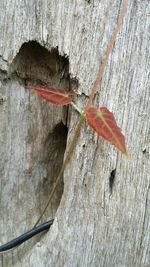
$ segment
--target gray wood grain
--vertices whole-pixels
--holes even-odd
[[[90,130],[86,125],[82,130],[81,136],[72,158],[64,174],[64,189],[60,205],[59,203],[63,188],[60,184],[52,204],[45,215],[44,220],[55,215],[55,221],[49,232],[19,248],[11,254],[0,257],[2,267],[10,266],[38,266],[43,267],[56,266],[129,267],[150,266],[150,196],[149,192],[150,174],[150,162],[149,158],[150,148],[150,77],[149,73],[150,69],[150,2],[146,0],[140,1],[129,1],[129,5],[125,19],[106,69],[104,77],[95,100],[95,106],[107,106],[115,115],[118,124],[125,134],[130,157],[126,158]],[[78,81],[79,86],[74,85],[79,93],[84,93],[75,100],[82,110],[95,80],[99,65],[115,25],[119,12],[121,1],[76,0],[34,1],[5,0],[0,2],[0,79],[0,199],[0,242],[3,243],[33,226],[45,203],[55,178],[53,175],[61,165],[65,148],[66,136],[62,137],[58,133],[58,144],[55,138],[55,126],[65,120],[61,109],[44,103],[37,97],[25,89],[25,84],[42,82],[51,85],[68,88],[68,66],[64,69],[64,59],[55,54],[52,48],[58,48],[59,55],[69,57],[69,74]],[[69,111],[70,120],[67,147],[72,137],[73,131],[79,118],[75,111]],[[30,51],[30,43],[18,53],[23,44],[32,40],[36,41],[51,52],[41,49],[37,51],[38,44],[34,44],[33,51]],[[111,191],[110,184],[110,174],[116,169],[115,179]],[[57,151],[62,142],[62,152]]]

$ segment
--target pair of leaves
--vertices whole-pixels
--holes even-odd
[[[98,110],[93,107],[89,107],[85,112],[85,114],[86,120],[90,127],[94,129],[98,135],[102,137],[116,147],[124,154],[127,156],[127,150],[125,144],[125,140],[124,136],[121,132],[121,131],[118,127],[113,114],[106,107],[102,107]],[[62,89],[55,88],[49,87],[51,88],[45,87],[39,87],[29,86],[28,88],[33,90],[41,97],[48,102],[58,105],[64,106],[69,104],[72,102],[73,98],[76,94],[72,91],[68,92]]]

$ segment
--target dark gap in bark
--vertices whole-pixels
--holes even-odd
[[[109,181],[110,194],[112,194],[113,187],[115,179],[116,173],[116,169],[113,169],[110,174]]]
[[[47,176],[41,181],[40,185],[41,189],[40,190],[45,193],[44,194],[43,198],[45,202],[46,203],[50,193],[55,183],[55,181],[62,165],[63,164],[63,160],[66,147],[68,130],[67,126],[60,122],[60,123],[56,125],[52,133],[49,133],[44,143],[43,150],[46,151],[45,156],[44,154],[43,160],[47,166],[47,168],[49,176]],[[53,197],[51,202],[50,207],[53,213],[53,217],[59,205],[63,192],[64,185],[63,180],[63,176],[62,178],[56,189],[56,191]],[[49,180],[49,177],[51,177],[51,180]],[[45,218],[46,220],[46,215]]]
[[[3,105],[4,101],[4,99],[1,95],[0,97],[0,105]]]
[[[28,156],[29,167],[23,170],[24,174],[27,178],[26,181],[22,182],[21,187],[23,192],[29,191],[30,196],[30,183],[32,189],[31,194],[33,194],[33,198],[32,209],[30,203],[25,204],[30,206],[30,215],[27,214],[27,220],[31,221],[31,226],[35,224],[36,219],[33,215],[34,211],[38,218],[47,201],[49,195],[55,182],[55,179],[62,165],[65,151],[68,131],[67,125],[68,113],[68,107],[56,107],[45,102],[38,97],[31,91],[25,89],[27,96],[26,102],[23,103],[28,111],[28,129],[21,128],[21,131],[27,131],[26,141],[26,147],[30,152]],[[26,85],[46,85],[54,87],[66,89],[67,90],[77,88],[78,84],[76,80],[71,79],[69,73],[69,63],[68,58],[59,55],[58,51],[56,48],[49,51],[45,48],[35,41],[31,41],[22,45],[18,53],[14,59],[10,67],[9,72],[12,77],[16,77]],[[43,217],[43,222],[54,217],[61,199],[63,191],[63,176],[61,181],[57,188],[52,200],[52,202]],[[39,175],[40,171],[42,174]]]
[[[149,150],[148,152],[147,148],[144,148],[142,151],[143,155],[145,159],[149,159]]]
[[[69,85],[68,85],[70,77],[69,74],[69,62],[67,58],[59,55],[57,48],[53,48],[50,52],[45,47],[41,46],[38,42],[34,41],[29,41],[28,43],[24,43],[21,47],[18,54],[17,54],[10,67],[10,72],[12,73],[16,73],[18,77],[23,79],[28,83],[32,83],[44,85],[55,86],[64,88],[65,87],[67,89]],[[66,83],[67,80],[67,85]]]
[[[142,152],[144,153],[142,154],[146,154],[147,150],[146,152],[146,148],[145,149],[144,148]]]
[[[94,8],[95,2],[95,0],[85,0],[85,1],[88,5],[92,5]]]
[[[89,5],[91,2],[91,0],[86,0],[86,1]]]

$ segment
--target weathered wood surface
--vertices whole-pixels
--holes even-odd
[[[58,188],[52,204],[45,215],[44,220],[55,215],[55,222],[49,232],[36,243],[37,239],[26,244],[9,255],[1,256],[1,266],[34,266],[62,266],[139,267],[150,266],[150,201],[149,188],[150,176],[149,172],[150,168],[149,154],[150,150],[150,80],[149,76],[150,66],[150,35],[150,2],[146,0],[140,1],[130,1],[126,16],[108,65],[98,94],[95,101],[96,105],[105,105],[114,113],[118,123],[126,136],[130,156],[128,160],[118,152],[110,145],[96,136],[90,129],[85,126],[73,156],[64,174],[64,190],[60,205],[59,202],[62,186]],[[40,82],[68,87],[68,75],[64,65],[64,60],[53,54],[47,55],[38,45],[34,43],[33,51],[29,51],[31,44],[27,45],[27,52],[22,48],[21,55],[15,57],[23,44],[31,40],[35,40],[50,51],[54,48],[58,47],[59,54],[69,56],[69,71],[72,77],[76,77],[79,83],[78,92],[84,94],[78,97],[77,102],[82,108],[86,101],[96,77],[98,68],[116,22],[120,7],[121,1],[102,0],[56,1],[39,1],[0,0],[0,7],[0,100],[0,240],[1,244],[31,228],[39,215],[51,189],[54,176],[61,164],[66,140],[66,130],[59,124],[63,118],[62,109],[47,105],[31,93],[25,89],[26,82]],[[79,115],[72,111],[69,129],[69,143]],[[116,169],[116,173],[113,187],[111,193],[109,181],[111,172]],[[55,127],[58,123],[63,135],[58,133],[58,139],[54,137]]]

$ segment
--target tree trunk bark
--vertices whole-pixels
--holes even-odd
[[[47,233],[29,241],[9,254],[1,255],[0,261],[1,267],[16,266],[35,266],[45,267],[54,266],[130,267],[150,267],[150,176],[149,172],[150,168],[149,154],[150,150],[150,122],[149,118],[150,110],[150,58],[149,40],[150,4],[148,0],[138,1],[131,0],[129,4],[125,18],[108,63],[103,79],[95,100],[95,106],[106,106],[114,113],[118,124],[125,134],[130,157],[126,158],[119,153],[110,145],[95,134],[85,125],[81,132],[80,138],[51,203],[43,218],[43,222],[54,217],[54,224]],[[35,1],[1,0],[0,7],[0,151],[0,244],[5,243],[33,227],[43,208],[51,191],[74,131],[79,118],[78,114],[69,108],[62,108],[47,104],[26,89],[26,85],[46,84],[67,89],[71,86],[79,94],[75,101],[83,111],[86,104],[101,61],[117,20],[122,1],[100,0],[66,0],[39,0]]]

